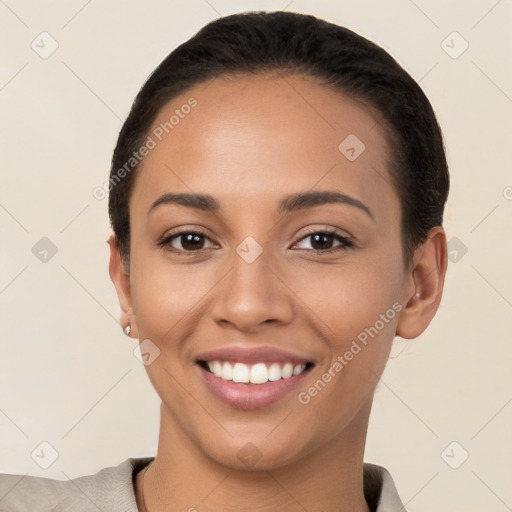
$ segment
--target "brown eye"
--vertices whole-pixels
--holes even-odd
[[[348,248],[353,246],[353,243],[347,238],[334,231],[317,231],[306,235],[300,239],[297,245],[302,243],[307,240],[310,239],[309,243],[311,247],[300,247],[305,250],[320,252],[331,252]],[[337,243],[337,245],[332,245]]]
[[[208,241],[213,246],[215,245],[211,241],[204,233],[193,231],[184,231],[179,233],[175,233],[164,238],[159,244],[161,247],[174,252],[198,252],[206,248]]]
[[[335,240],[334,236],[329,234],[317,234],[313,235],[310,235],[312,248],[316,250],[327,249],[332,248],[332,245]]]
[[[204,239],[201,235],[193,233],[187,234],[182,234],[176,237],[179,240],[181,240],[181,245],[183,249],[188,250],[193,250],[202,249],[204,244]]]

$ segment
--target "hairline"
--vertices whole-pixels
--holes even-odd
[[[412,253],[416,247],[409,247],[406,225],[405,211],[405,202],[401,194],[398,179],[400,175],[399,169],[403,164],[400,159],[396,159],[399,135],[380,108],[364,95],[350,91],[334,83],[329,83],[326,78],[317,75],[310,69],[303,65],[298,65],[293,67],[278,65],[264,65],[259,68],[249,70],[237,69],[233,70],[227,69],[217,70],[215,76],[209,76],[198,80],[163,101],[156,111],[148,127],[135,142],[133,146],[140,146],[154,128],[159,116],[165,108],[178,99],[204,84],[224,79],[237,81],[241,79],[266,77],[270,79],[297,76],[324,87],[342,97],[377,120],[372,130],[378,128],[385,144],[385,168],[391,180],[391,185],[398,199],[400,207],[400,215],[399,226],[403,267],[408,269],[412,260]],[[144,166],[147,155],[132,170],[130,188],[126,198],[126,206],[128,221],[125,245],[122,256],[126,264],[126,268],[129,269],[131,242],[130,202],[137,183],[140,168]]]

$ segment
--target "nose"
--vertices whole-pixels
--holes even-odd
[[[264,252],[252,262],[245,261],[238,253],[234,254],[232,267],[219,285],[211,311],[214,320],[219,324],[224,326],[230,326],[246,333],[256,333],[263,326],[268,324],[283,325],[291,322],[294,313],[293,302],[293,296],[278,268]]]

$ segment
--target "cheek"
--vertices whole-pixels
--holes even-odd
[[[402,307],[398,299],[401,279],[400,266],[376,259],[372,264],[335,269],[331,267],[299,283],[304,295],[308,297],[307,304],[319,319],[316,323],[329,350],[329,360],[324,363],[313,381],[299,391],[298,400],[304,412],[327,431],[334,433],[341,432],[371,395],[386,364],[394,337],[399,313]]]
[[[134,250],[132,254],[133,265],[131,275],[133,305],[140,339],[148,338],[168,352],[171,346],[173,352],[184,351],[179,355],[186,357],[188,349],[186,341],[205,313],[205,309],[222,272],[217,268],[206,263],[196,265],[172,262],[162,253],[142,247]]]
[[[304,273],[297,273],[297,294],[307,298],[305,302],[319,320],[315,323],[321,331],[329,352],[329,358],[320,370],[313,388],[303,390],[301,404],[311,403],[315,413],[324,417],[327,403],[344,404],[337,413],[332,411],[333,428],[344,423],[347,414],[355,413],[373,390],[386,364],[395,334],[398,317],[403,305],[399,303],[402,278],[401,261],[393,257],[388,258],[381,252],[378,257],[362,258],[357,263],[337,266],[327,266],[304,279]]]
[[[191,294],[187,293],[180,289],[181,283],[171,279],[169,275],[162,275],[158,276],[146,275],[144,278],[139,280],[135,290],[133,299],[136,310],[137,321],[139,328],[143,327],[155,334],[170,329],[179,318],[185,315],[188,309],[188,300],[192,298]]]
[[[339,339],[340,349],[350,339],[355,337],[366,328],[373,326],[385,314],[385,327],[378,325],[386,336],[397,321],[396,308],[391,307],[400,297],[403,278],[400,262],[393,257],[388,258],[381,253],[379,255],[364,257],[356,257],[341,264],[310,266],[307,271],[299,271],[294,274],[293,290],[297,295],[325,326],[327,336],[333,340],[333,346]]]
[[[163,254],[148,250],[142,249],[134,252],[132,259],[134,264],[131,275],[133,303],[140,335],[151,339],[160,340],[171,339],[173,331],[177,332],[185,326],[191,324],[191,317],[198,314],[201,310],[201,304],[206,298],[214,285],[216,273],[212,276],[206,269],[201,271],[191,265],[170,263]]]

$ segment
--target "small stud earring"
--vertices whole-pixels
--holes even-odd
[[[131,326],[128,324],[123,330],[124,334],[127,336],[129,336],[131,331]]]

